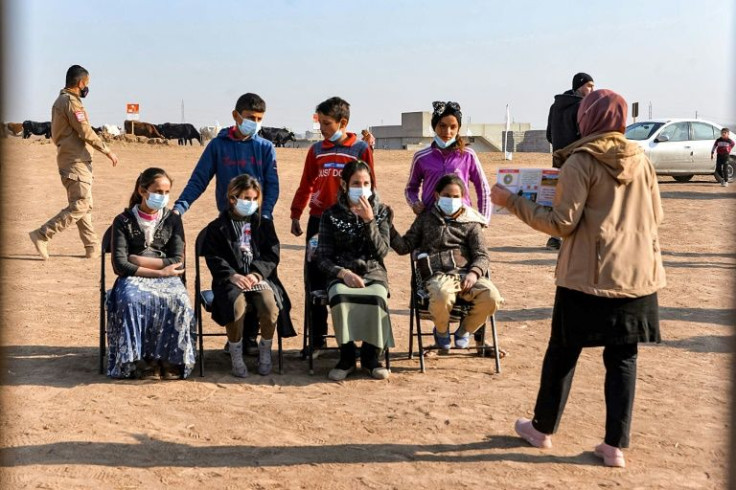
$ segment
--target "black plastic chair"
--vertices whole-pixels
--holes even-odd
[[[416,264],[414,258],[410,256],[411,270],[410,317],[410,329],[408,359],[413,359],[414,338],[416,337],[419,351],[420,368],[422,373],[426,372],[424,359],[425,351],[423,344],[423,336],[433,336],[433,332],[423,332],[421,326],[421,320],[433,320],[428,310],[429,304],[429,294],[424,287],[423,283],[416,270]],[[495,315],[489,316],[493,340],[492,347],[485,344],[485,334],[488,321],[479,329],[480,335],[480,347],[477,347],[479,356],[485,357],[487,348],[493,349],[496,373],[501,373],[500,358],[500,349],[498,343]],[[469,312],[472,305],[458,297],[456,302],[450,314],[450,323],[460,323]]]
[[[107,334],[107,316],[106,301],[111,289],[107,289],[106,280],[106,272],[105,268],[107,255],[112,253],[112,232],[113,228],[112,225],[107,228],[102,238],[100,256],[100,287],[99,291],[100,295],[99,316],[99,374],[103,374],[105,370],[105,360],[107,352],[106,342]],[[186,286],[186,272],[179,277]],[[186,257],[184,256],[184,266],[186,263]]]
[[[307,265],[307,261],[305,256],[304,269],[305,300],[304,327],[303,351],[308,360],[308,371],[310,375],[314,374],[314,361],[313,354],[314,350],[311,319],[311,308],[314,306],[329,306],[329,301],[328,292],[322,289],[312,291],[308,278]],[[389,349],[385,348],[384,353],[386,367],[390,372],[390,358]],[[335,334],[327,334],[322,336],[322,345],[326,345],[327,339],[335,339]],[[339,347],[327,347],[331,349],[335,350]]]
[[[106,260],[106,256],[112,252],[112,225],[104,233],[101,244],[100,262],[100,287],[99,291],[100,295],[99,318],[99,374],[103,374],[105,370],[106,344],[106,328],[107,324],[106,309],[106,301],[109,291],[106,285],[106,273],[105,268]]]
[[[210,314],[212,310],[212,303],[214,299],[214,293],[210,290],[203,290],[201,284],[200,261],[206,237],[206,228],[200,231],[196,239],[195,246],[195,311],[198,328],[199,348],[200,376],[204,377],[204,337],[227,337],[227,333],[223,330],[218,333],[203,333],[203,319],[202,308]],[[283,375],[283,348],[281,335],[277,327],[276,331],[278,347],[278,373]]]

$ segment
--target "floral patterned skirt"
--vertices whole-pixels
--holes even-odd
[[[190,374],[195,364],[195,333],[196,319],[185,287],[180,278],[176,277],[160,278],[146,278],[134,277],[118,277],[107,299],[108,319],[108,341],[109,349],[107,375],[114,378],[128,378],[133,376],[136,362],[144,359],[148,361],[165,361],[172,365],[181,367],[184,379]]]

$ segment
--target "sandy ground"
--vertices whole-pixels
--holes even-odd
[[[508,216],[496,216],[486,234],[492,257],[492,274],[507,302],[498,319],[502,347],[510,353],[495,376],[491,360],[461,355],[427,359],[427,374],[420,374],[417,359],[407,360],[409,269],[407,259],[392,253],[387,261],[392,286],[390,304],[396,342],[389,381],[375,381],[360,373],[339,384],[325,378],[335,359],[319,359],[313,376],[296,356],[303,337],[287,340],[285,374],[239,380],[231,377],[221,338],[206,338],[206,377],[174,382],[115,381],[97,373],[98,338],[99,262],[82,259],[83,250],[75,229],[59,235],[52,243],[50,262],[38,259],[26,234],[62,208],[66,197],[58,179],[53,144],[9,138],[1,166],[5,224],[1,251],[3,302],[2,345],[1,488],[159,488],[167,486],[211,488],[407,488],[415,483],[426,488],[719,488],[725,486],[726,472],[730,347],[733,336],[731,301],[736,260],[729,222],[736,185],[724,190],[709,176],[682,185],[664,177],[660,179],[666,218],[660,233],[669,285],[660,295],[663,344],[641,347],[631,449],[627,451],[627,470],[604,468],[591,450],[603,437],[604,412],[601,349],[586,349],[580,361],[568,406],[552,450],[533,449],[513,435],[514,420],[531,414],[549,329],[554,287],[555,253],[542,248],[547,238]],[[100,235],[127,203],[136,175],[147,166],[163,166],[174,176],[174,196],[180,193],[202,149],[118,144],[119,167],[97,155],[94,218]],[[278,149],[282,194],[274,215],[283,246],[281,274],[295,307],[292,316],[301,333],[303,309],[302,266],[303,240],[289,235],[288,207],[299,180],[306,149]],[[397,209],[397,228],[407,230],[412,217],[401,196],[412,154],[404,151],[376,151],[377,175],[383,199]],[[188,241],[190,293],[194,284],[194,236],[214,215],[213,184],[184,218]],[[548,166],[549,155],[514,154],[514,165]],[[490,182],[503,162],[499,153],[480,155]],[[207,317],[205,331],[222,331]]]

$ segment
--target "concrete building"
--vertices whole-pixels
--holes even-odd
[[[401,125],[372,126],[371,130],[376,139],[376,149],[396,149],[417,150],[431,144],[435,134],[431,126],[431,112],[407,112],[401,114]],[[462,126],[460,133],[476,152],[499,152],[504,150],[503,138],[506,127],[504,123],[492,124],[482,124],[467,124]],[[530,123],[512,123],[510,128],[509,139],[509,151],[535,151],[550,152],[549,145],[544,137],[544,131],[541,131],[542,141],[538,140],[540,131],[532,131]]]

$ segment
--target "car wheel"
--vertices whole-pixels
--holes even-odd
[[[693,178],[693,174],[690,174],[686,175],[679,175],[673,176],[674,180],[678,182],[688,182]]]
[[[731,156],[729,159],[727,166],[727,172],[728,182],[733,182],[734,180],[736,168],[736,157]]]

